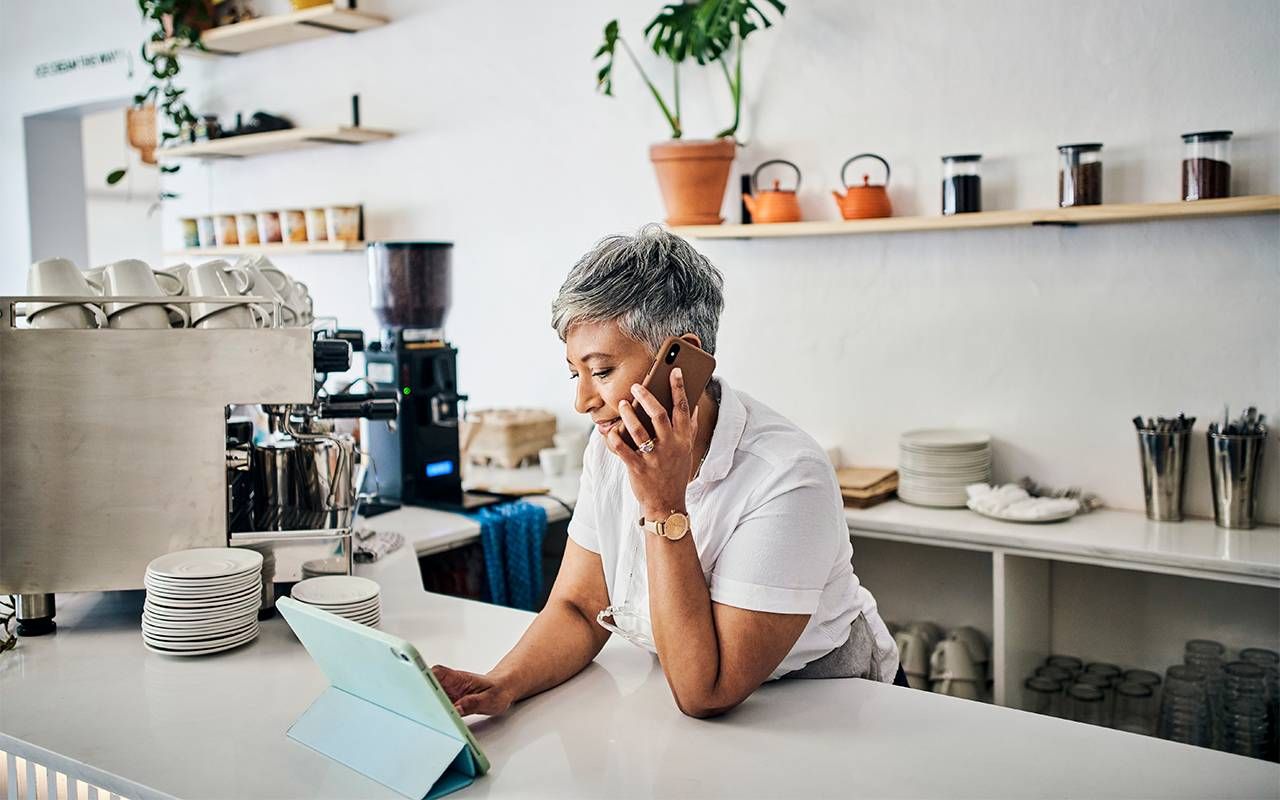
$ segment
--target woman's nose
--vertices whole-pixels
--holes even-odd
[[[575,398],[575,410],[581,414],[588,414],[601,405],[601,402],[597,394],[591,381],[579,378],[576,385]]]

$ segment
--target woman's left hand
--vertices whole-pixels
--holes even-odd
[[[697,425],[688,401],[681,369],[672,370],[670,379],[674,410],[669,414],[654,395],[638,383],[632,386],[633,398],[647,413],[654,431],[652,438],[636,414],[630,402],[622,401],[618,405],[619,416],[637,447],[632,447],[623,440],[619,426],[615,426],[606,437],[606,444],[623,462],[628,469],[631,487],[646,520],[664,520],[673,512],[686,513],[685,495],[692,471],[693,449]],[[643,452],[638,448],[651,440],[653,445],[651,452]]]

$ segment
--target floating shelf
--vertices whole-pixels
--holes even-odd
[[[387,24],[387,18],[328,4],[290,13],[264,17],[209,29],[201,35],[204,50],[170,40],[149,45],[151,51],[167,54],[177,52],[187,56],[233,56],[248,52],[336,34],[350,34]]]
[[[162,160],[193,158],[203,159],[238,158],[300,149],[326,144],[358,145],[392,138],[395,134],[389,131],[359,127],[337,126],[325,128],[294,128],[285,130],[223,138],[190,144],[156,149],[156,156]]]
[[[1036,210],[1005,210],[941,216],[897,217],[864,220],[796,222],[792,223],[704,225],[672,227],[673,232],[686,237],[705,239],[738,239],[842,235],[1030,226],[1073,226],[1087,224],[1138,222],[1192,218],[1280,213],[1280,195],[1259,195],[1187,202],[1112,204]]]
[[[255,254],[272,255],[302,255],[351,252],[365,250],[365,241],[349,241],[329,242],[318,242],[279,244],[229,245],[225,247],[206,247],[188,248],[166,251],[165,256],[170,257],[235,255]]]

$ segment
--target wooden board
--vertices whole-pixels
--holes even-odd
[[[1139,222],[1176,219],[1280,213],[1280,195],[1260,195],[1188,202],[1110,204],[1033,210],[1004,210],[941,216],[893,217],[878,219],[845,221],[841,220],[741,225],[675,226],[672,231],[684,237],[707,239],[734,238],[742,239],[759,238],[845,235],[1031,226],[1072,226],[1088,224]]]
[[[350,34],[387,24],[387,18],[328,4],[285,14],[273,15],[234,24],[216,27],[205,32],[201,38],[205,50],[180,45],[175,39],[151,45],[152,52],[178,52],[186,56],[232,56],[252,51],[341,33]]]
[[[328,144],[356,145],[393,138],[394,132],[360,127],[334,126],[322,128],[299,128],[224,138],[165,148],[156,149],[156,155],[161,161],[188,158],[212,159],[221,158],[238,158],[294,150]]]

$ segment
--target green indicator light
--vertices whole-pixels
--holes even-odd
[[[410,387],[405,386],[407,387],[403,387],[403,393],[406,397],[407,396],[409,395],[411,391]]]

